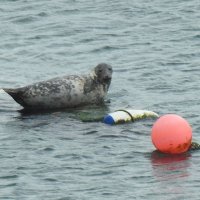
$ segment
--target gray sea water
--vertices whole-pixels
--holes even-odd
[[[194,0],[161,0],[112,0],[108,1],[104,0],[42,0],[38,1],[30,0],[0,0],[0,87],[17,87],[65,74],[86,73],[100,62],[105,62],[112,65],[114,70],[112,81],[107,98],[111,101],[104,107],[81,108],[74,111],[61,111],[55,112],[22,114],[18,111],[22,108],[5,93],[0,93],[0,200],[7,200],[95,200],[108,199],[115,200],[138,199],[164,199],[168,200],[177,199],[200,200],[200,151],[177,156],[167,156],[161,157],[154,153],[155,148],[152,144],[150,135],[152,126],[155,120],[151,119],[115,126],[109,126],[100,122],[84,122],[78,116],[87,113],[97,115],[101,112],[106,113],[122,108],[145,109],[154,111],[161,115],[169,113],[174,113],[182,116],[190,123],[193,129],[193,140],[200,142],[200,11],[200,0]]]

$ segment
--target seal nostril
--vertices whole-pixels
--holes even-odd
[[[111,77],[109,76],[105,76],[104,79],[104,81],[110,81],[111,79]]]

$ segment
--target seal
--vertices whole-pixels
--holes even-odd
[[[3,88],[3,90],[11,96],[15,101],[21,105],[26,109],[31,109],[35,110],[42,109],[51,109],[68,108],[72,108],[85,105],[96,104],[100,104],[104,102],[104,98],[107,94],[111,82],[112,76],[112,68],[110,65],[103,63],[99,63],[88,75],[67,75],[62,77],[58,77],[26,86],[14,89],[10,88]]]

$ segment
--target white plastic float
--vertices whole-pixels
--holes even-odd
[[[156,118],[160,116],[156,113],[152,111],[144,110],[125,109],[120,109],[112,113],[110,113],[104,117],[103,122],[107,124],[113,125],[114,124],[119,124],[129,122],[133,122],[140,119],[151,118]]]

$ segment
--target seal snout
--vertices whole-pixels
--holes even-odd
[[[103,79],[104,82],[109,83],[111,81],[112,77],[111,75],[106,75]]]

